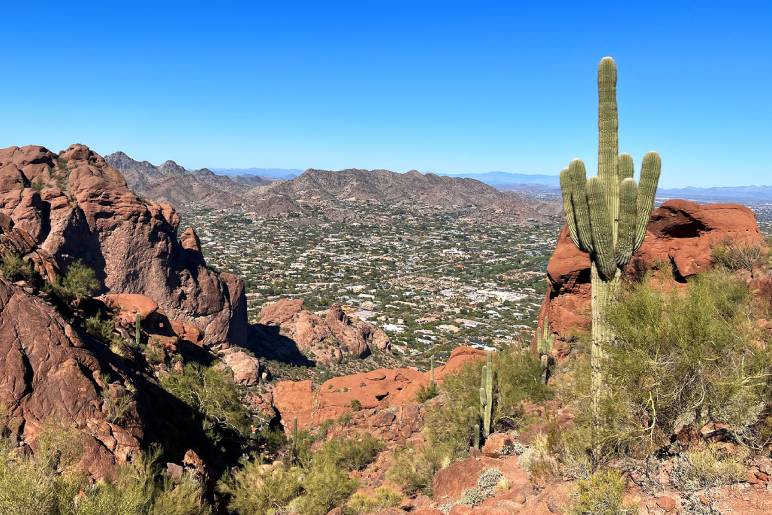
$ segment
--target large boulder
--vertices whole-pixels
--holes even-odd
[[[97,154],[84,145],[73,145],[58,155],[41,146],[11,147],[0,150],[0,212],[10,218],[16,227],[30,236],[37,247],[63,272],[76,260],[80,260],[96,271],[104,293],[141,294],[151,298],[170,318],[193,326],[200,330],[205,344],[244,344],[246,340],[247,314],[243,280],[229,274],[216,272],[206,267],[194,231],[185,231],[182,242],[176,237],[180,218],[169,204],[144,201],[129,190],[123,177]]]
[[[656,268],[665,269],[660,278],[680,284],[692,276],[711,268],[713,248],[726,241],[733,241],[743,245],[760,244],[762,240],[753,212],[745,206],[734,204],[700,204],[684,200],[669,200],[653,211],[642,246],[633,256],[625,271],[626,277],[633,278]],[[548,286],[539,316],[539,328],[536,334],[541,334],[545,320],[549,320],[549,328],[556,340],[553,351],[560,357],[567,349],[566,343],[575,333],[588,330],[590,326],[591,285],[589,255],[576,247],[571,240],[565,225],[560,233],[556,247],[547,267]]]
[[[373,349],[386,350],[390,347],[389,338],[382,330],[371,324],[345,313],[339,305],[332,305],[323,316],[305,309],[303,299],[282,299],[261,308],[253,342],[262,355],[296,362],[298,353],[314,362],[322,364],[336,364],[341,362],[345,356],[360,358],[368,356]]]

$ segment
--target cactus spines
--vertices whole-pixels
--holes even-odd
[[[634,166],[632,156],[618,154],[618,113],[616,95],[617,71],[614,59],[605,56],[600,62],[598,70],[598,175],[587,180],[583,163],[579,160],[572,161],[569,167],[561,172],[561,187],[569,234],[576,246],[590,254],[592,265],[591,273],[592,287],[592,341],[591,360],[594,416],[597,425],[600,394],[602,387],[601,364],[604,354],[604,347],[613,341],[614,336],[606,320],[606,314],[612,306],[622,270],[642,243],[654,201],[661,168],[660,156],[653,152],[647,153],[642,161],[639,184],[633,180]]]
[[[135,342],[137,348],[141,345],[141,322],[142,318],[140,313],[136,313],[135,320]]]
[[[482,434],[483,438],[487,438],[491,431],[491,427],[493,410],[493,366],[492,355],[489,351],[487,354],[487,363],[482,367],[481,378],[480,396],[482,428]]]

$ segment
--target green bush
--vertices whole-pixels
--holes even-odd
[[[636,428],[643,442],[663,443],[677,427],[691,423],[699,427],[708,422],[729,423],[730,430],[741,439],[752,438],[750,429],[758,422],[770,399],[770,379],[772,372],[772,354],[757,341],[762,337],[754,323],[752,299],[745,283],[724,272],[705,273],[690,281],[685,289],[663,292],[645,282],[622,296],[616,309],[609,314],[609,320],[619,338],[609,351],[606,380],[614,397],[614,406],[624,413],[621,417],[644,422]]]
[[[273,467],[264,465],[258,459],[246,463],[240,468],[233,470],[231,475],[219,484],[220,491],[230,495],[229,509],[238,513],[263,513],[268,515],[282,511],[290,502],[302,493],[302,469],[298,467],[289,467],[279,464]]]
[[[403,497],[397,492],[386,487],[379,487],[370,495],[366,495],[362,493],[355,493],[344,507],[344,515],[362,515],[376,512],[388,508],[398,506]]]
[[[714,264],[732,271],[746,270],[752,272],[755,267],[759,266],[762,262],[763,251],[761,245],[745,244],[730,240],[726,240],[712,249],[712,259]]]
[[[347,471],[337,466],[333,462],[322,460],[315,460],[312,466],[304,475],[302,482],[304,493],[289,506],[296,508],[302,515],[325,515],[332,509],[345,503],[357,487],[357,481],[350,478]]]
[[[90,296],[99,289],[101,285],[95,274],[94,270],[85,265],[82,261],[78,260],[71,264],[68,268],[64,278],[60,281],[59,290],[65,300],[81,300],[86,297]]]
[[[343,468],[350,471],[363,469],[374,460],[377,455],[383,450],[384,446],[382,442],[368,433],[364,433],[356,438],[352,438],[336,437],[324,443],[314,456],[314,460],[321,461],[328,461],[339,467]]]
[[[160,378],[162,386],[173,395],[189,405],[204,416],[204,429],[214,441],[218,439],[217,433],[218,429],[226,428],[237,432],[243,435],[248,435],[250,430],[250,417],[248,412],[241,401],[240,396],[232,377],[226,370],[213,366],[207,367],[195,363],[185,365],[182,371],[163,374]]]
[[[40,437],[38,448],[34,455],[27,455],[13,442],[6,440],[0,441],[0,513],[11,513],[23,515],[101,515],[107,513],[134,515],[156,514],[191,515],[210,513],[208,506],[202,501],[201,486],[195,483],[174,486],[167,481],[157,481],[160,476],[154,464],[154,456],[138,455],[132,461],[118,467],[114,479],[91,483],[88,478],[75,467],[82,451],[77,432],[46,423]]]
[[[439,389],[437,385],[433,380],[427,385],[421,385],[416,395],[416,400],[421,403],[423,403],[439,395]]]
[[[84,328],[88,334],[109,345],[115,342],[117,338],[114,334],[114,324],[112,320],[108,319],[102,319],[97,313],[91,317],[85,319],[84,324]]]
[[[432,445],[425,444],[419,447],[406,445],[395,450],[390,467],[387,471],[387,478],[400,486],[407,495],[412,495],[420,492],[431,496],[432,481],[436,472],[450,464],[451,458],[448,452],[444,449],[440,449]]]
[[[497,353],[494,365],[498,395],[495,409],[494,424],[514,425],[521,422],[521,403],[527,400],[534,403],[540,403],[552,397],[552,391],[543,381],[541,360],[526,350],[512,347],[504,351]]]
[[[623,502],[624,481],[618,472],[611,470],[602,470],[593,474],[589,479],[577,481],[577,492],[569,513],[576,515],[621,515],[637,513],[637,507],[626,506]]]
[[[5,253],[0,259],[0,273],[6,278],[10,280],[29,279],[33,276],[33,271],[31,263],[15,253]]]
[[[744,463],[749,454],[747,449],[734,447],[731,451],[713,444],[700,449],[691,449],[679,458],[671,474],[671,482],[682,490],[691,491],[730,484],[744,480],[747,468]]]

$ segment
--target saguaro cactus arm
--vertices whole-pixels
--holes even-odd
[[[637,200],[637,223],[634,250],[640,248],[646,233],[646,227],[652,211],[661,170],[661,160],[659,154],[655,152],[648,152],[644,157],[641,169]]]

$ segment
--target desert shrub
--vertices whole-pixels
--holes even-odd
[[[245,463],[243,467],[235,469],[229,476],[218,485],[220,491],[230,495],[229,509],[238,513],[259,513],[272,514],[280,511],[302,493],[302,470],[298,467],[286,467],[280,464],[272,467],[263,465],[261,460],[258,459]]]
[[[713,248],[711,257],[714,264],[732,271],[746,270],[752,272],[755,267],[761,264],[763,252],[760,245],[746,244],[731,240],[727,240]]]
[[[112,423],[118,423],[122,422],[129,411],[133,400],[133,396],[128,390],[117,385],[112,387],[109,383],[107,376],[103,374],[101,383],[105,385],[100,394],[108,420]]]
[[[326,460],[315,460],[311,468],[307,470],[303,478],[302,485],[304,493],[290,505],[304,515],[325,515],[332,509],[345,503],[357,487],[357,482],[350,478],[347,471]]]
[[[698,426],[714,421],[729,424],[731,432],[741,439],[750,438],[750,428],[757,423],[769,400],[772,357],[767,349],[756,341],[761,337],[753,322],[751,297],[746,285],[729,274],[721,271],[704,274],[690,281],[684,290],[663,292],[645,282],[622,296],[615,310],[609,313],[609,320],[618,336],[615,345],[610,348],[606,368],[606,381],[612,393],[605,409],[619,411],[613,416],[631,423],[642,443],[659,444],[679,426],[692,423]]]
[[[496,381],[498,394],[494,416],[496,424],[514,425],[521,421],[521,403],[526,400],[536,403],[545,401],[552,396],[551,389],[542,381],[542,366],[540,360],[528,351],[512,347],[497,354],[494,367],[496,371]]]
[[[204,416],[204,428],[209,436],[217,440],[217,429],[229,429],[243,435],[248,434],[250,427],[250,418],[248,412],[241,402],[239,394],[231,375],[225,370],[214,366],[207,367],[195,363],[184,366],[183,371],[164,374],[160,377],[162,386],[173,395],[189,405]]]
[[[33,274],[32,266],[30,262],[25,260],[17,254],[8,252],[0,257],[0,273],[6,278],[10,280],[27,279],[31,278]]]
[[[434,446],[426,444],[419,447],[410,446],[406,445],[395,450],[391,464],[387,472],[387,478],[400,486],[405,493],[409,495],[417,493],[431,494],[432,482],[435,473],[450,463],[450,456],[444,450],[439,450]]]
[[[349,470],[360,470],[364,468],[373,461],[379,452],[383,450],[384,446],[382,442],[367,432],[355,438],[336,437],[324,443],[319,450],[315,453],[314,460],[323,461],[328,461],[339,467]]]
[[[35,454],[27,455],[13,442],[6,440],[0,441],[0,513],[11,513],[23,515],[59,514],[98,515],[109,513],[132,515],[143,515],[149,513],[170,513],[176,515],[190,515],[211,513],[201,497],[201,488],[197,484],[174,486],[167,482],[159,482],[160,475],[154,464],[156,455],[137,455],[129,462],[118,467],[113,479],[93,483],[74,466],[82,451],[76,432],[54,424],[45,423]]]
[[[112,320],[108,319],[102,319],[97,313],[91,317],[85,319],[84,324],[84,328],[88,334],[109,345],[113,343],[116,339],[114,332],[114,324]]]
[[[439,395],[439,389],[436,382],[432,381],[427,385],[421,385],[416,395],[416,400],[421,403],[423,403]]]
[[[475,361],[467,364],[457,372],[445,377],[441,386],[443,397],[442,402],[429,406],[426,413],[425,431],[429,445],[453,458],[464,456],[468,451],[472,441],[474,425],[478,424],[480,405],[480,397],[479,393],[482,361]]]
[[[376,512],[388,508],[398,506],[403,497],[398,492],[386,487],[379,487],[370,495],[366,495],[362,493],[355,493],[344,507],[344,511],[345,515],[362,515]]]
[[[184,478],[180,483],[175,485],[168,481],[163,486],[155,496],[149,515],[205,515],[211,513],[211,509],[203,499],[203,492],[202,485],[198,482],[189,478]]]
[[[680,456],[671,474],[671,481],[682,490],[691,491],[734,483],[745,479],[746,467],[743,463],[749,454],[746,448],[734,448],[730,450],[716,445],[709,445],[699,449],[691,449]]]
[[[360,411],[362,408],[361,402],[357,399],[353,399],[351,402],[351,407],[352,411]]]
[[[91,295],[99,289],[101,285],[95,274],[94,270],[85,265],[82,261],[78,260],[73,263],[69,266],[65,275],[54,287],[55,292],[65,301],[81,300]]]
[[[594,473],[589,479],[577,481],[577,489],[570,513],[577,515],[621,515],[637,513],[637,507],[627,506],[623,503],[624,480],[619,473],[613,470],[601,470]]]
[[[548,435],[542,434],[538,434],[534,439],[531,445],[527,447],[521,455],[519,460],[524,469],[528,471],[530,478],[536,484],[545,483],[554,478],[559,476],[559,465],[550,442]]]

